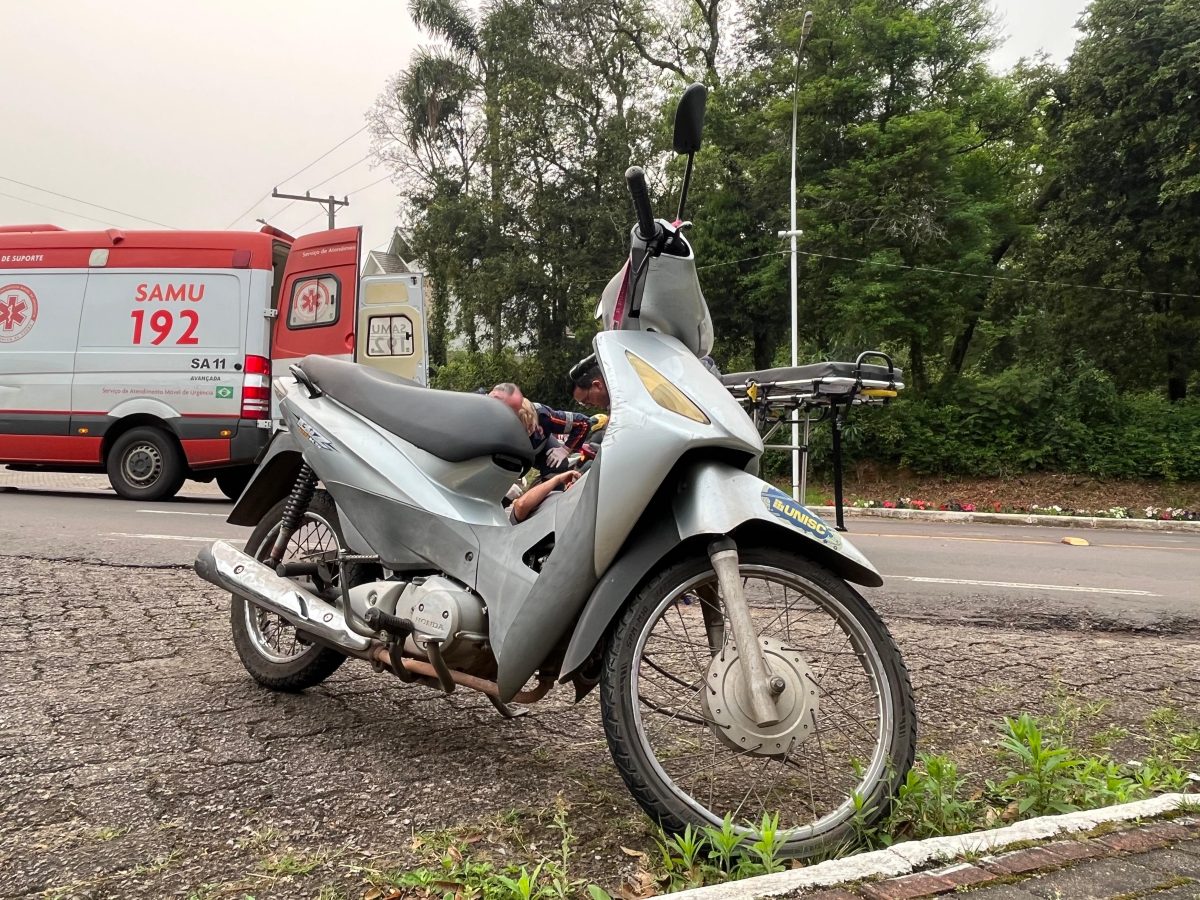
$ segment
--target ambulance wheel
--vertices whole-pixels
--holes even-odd
[[[215,479],[218,486],[222,492],[228,499],[236,501],[245,489],[255,471],[254,466],[241,466],[233,468],[223,469],[217,472]]]
[[[185,462],[175,440],[161,429],[150,427],[133,428],[119,437],[109,450],[106,466],[111,485],[119,495],[128,499],[147,501],[166,499],[175,496],[185,480]]]

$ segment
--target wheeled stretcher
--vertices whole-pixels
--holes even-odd
[[[745,406],[761,433],[766,449],[800,452],[800,498],[802,503],[806,492],[810,434],[814,416],[817,422],[830,421],[832,426],[832,457],[836,527],[844,532],[841,432],[852,406],[886,404],[904,389],[902,369],[896,368],[888,354],[877,351],[866,351],[853,362],[823,362],[794,367],[785,367],[722,375],[722,381],[734,397]],[[770,442],[784,425],[802,424],[802,438],[800,444],[775,444]],[[868,358],[882,363],[867,363]]]

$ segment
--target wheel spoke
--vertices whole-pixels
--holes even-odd
[[[856,786],[865,792],[887,777],[895,717],[882,654],[889,648],[873,636],[861,614],[849,602],[796,572],[743,560],[741,575],[746,598],[773,671],[795,686],[808,685],[787,714],[804,716],[761,730],[743,705],[743,688],[732,688],[724,679],[742,677],[740,663],[724,658],[725,645],[714,656],[708,640],[717,617],[704,614],[705,588],[714,579],[711,570],[679,585],[661,598],[639,629],[630,685],[636,737],[656,774],[652,780],[684,802],[695,824],[717,822],[728,812],[737,820],[779,814],[781,833],[797,839],[842,832],[853,812],[846,801]],[[725,622],[724,603],[714,605]]]
[[[699,683],[695,682],[689,683],[669,672],[657,664],[648,656],[643,656],[643,661],[650,667],[671,681],[690,690],[696,690],[699,684],[703,684],[703,678]]]
[[[725,727],[714,721],[689,715],[684,713],[680,710],[672,710],[664,708],[643,697],[639,697],[640,701],[654,713],[669,716],[672,721],[676,720],[686,722],[704,727]]]
[[[246,622],[251,640],[263,656],[274,663],[291,663],[319,646],[304,639],[294,626],[282,617],[248,604]],[[338,545],[337,537],[330,524],[310,511],[290,539],[281,560],[306,562],[336,558]],[[259,558],[263,559],[278,535],[278,526],[269,532],[260,545]],[[294,579],[319,591],[323,589],[309,578]]]

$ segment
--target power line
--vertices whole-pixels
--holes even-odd
[[[6,193],[0,191],[0,197],[4,197],[22,202],[49,210],[80,218],[103,225],[107,227],[115,227],[112,223],[100,220],[74,212],[51,206],[42,203]]]
[[[812,257],[913,271],[927,272],[944,275],[1051,287],[1090,290],[1148,296],[1163,296],[1190,299],[1200,299],[1200,295],[1195,294],[1153,291],[1129,288],[1117,288],[1094,285],[1020,278],[1014,276],[986,275],[922,266],[914,266],[801,250],[797,249],[797,253]],[[728,261],[698,266],[697,271],[728,266],[770,257],[787,255],[791,250],[778,250]],[[611,276],[572,284],[572,287],[584,288],[611,280]]]
[[[321,216],[326,213],[322,211],[315,214],[304,222],[297,226],[294,230],[298,232],[309,224],[314,221]]]
[[[309,163],[291,175],[276,183],[284,183],[297,177],[305,172],[366,130],[368,126],[364,124],[363,126]],[[244,218],[250,213],[261,203],[270,197],[272,192],[268,191],[254,202],[242,213],[235,218],[226,226],[226,230],[230,229],[239,221]]]
[[[354,168],[370,158],[371,154],[369,153],[361,159],[335,174],[330,176],[321,182],[307,189],[310,192],[319,188],[328,182]],[[272,215],[272,218],[277,218],[298,201],[293,199],[287,203]]]
[[[371,154],[369,153],[351,165],[350,165],[313,186],[308,189],[310,192],[316,190],[334,179],[356,167],[371,158]]]
[[[348,192],[343,196],[349,196],[367,189],[387,180],[392,176],[388,174],[368,184]],[[272,219],[276,219],[298,201],[291,200],[278,210],[265,218]],[[370,153],[368,155],[351,166],[332,176],[325,181],[331,180],[336,177],[353,168],[362,162],[370,158]],[[309,190],[315,190],[327,182],[323,181]]]
[[[707,269],[726,266],[759,259],[771,256],[784,255],[790,251],[779,250],[781,251],[772,251],[765,253],[730,261],[705,265],[697,267],[697,271]]]
[[[288,199],[297,202],[311,202],[320,204],[326,211],[328,216],[328,227],[331,231],[335,226],[335,218],[338,207],[345,207],[349,205],[348,197],[344,196],[342,200],[336,200],[332,194],[327,198],[313,197],[308,194],[304,195],[297,195],[280,193],[277,189],[272,191],[271,197]]]
[[[348,192],[345,196],[353,195],[361,192],[390,179],[392,175],[388,174],[361,187]],[[303,223],[290,230],[298,232],[319,217],[322,213],[317,213]],[[281,208],[280,213],[284,212]]]
[[[368,126],[364,124],[362,127],[327,151],[316,159],[296,172],[284,179],[284,182],[289,181],[303,173],[344,145],[367,129]]]
[[[348,195],[358,193],[390,179],[391,177],[390,173],[374,181],[357,189],[348,192]]]
[[[173,230],[179,230],[173,226],[123,211],[98,204],[31,184],[5,176],[0,175],[0,180],[6,181],[15,184],[37,191],[65,199],[122,216]],[[80,218],[87,218],[92,221],[100,221],[90,217],[82,216]],[[77,215],[63,210],[55,210],[71,215]]]
[[[795,252],[808,256],[913,271],[920,271],[952,276],[1051,287],[1077,289],[1147,296],[1160,296],[1191,299],[1200,299],[1200,295],[1196,294],[1156,291],[1128,288],[1117,288],[1104,286],[1020,278],[1012,276],[979,274],[922,266],[915,266],[827,254],[801,250]],[[791,251],[776,251],[781,255]]]

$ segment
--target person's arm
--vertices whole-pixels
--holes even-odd
[[[562,435],[562,444],[572,451],[578,450],[590,430],[591,425],[589,417],[581,413],[556,410],[543,404],[538,404],[539,422],[543,430],[551,434]]]
[[[520,522],[532,515],[551,493],[560,487],[564,489],[580,477],[580,472],[572,470],[545,480],[535,485],[526,491],[512,503],[512,509],[514,522]]]

